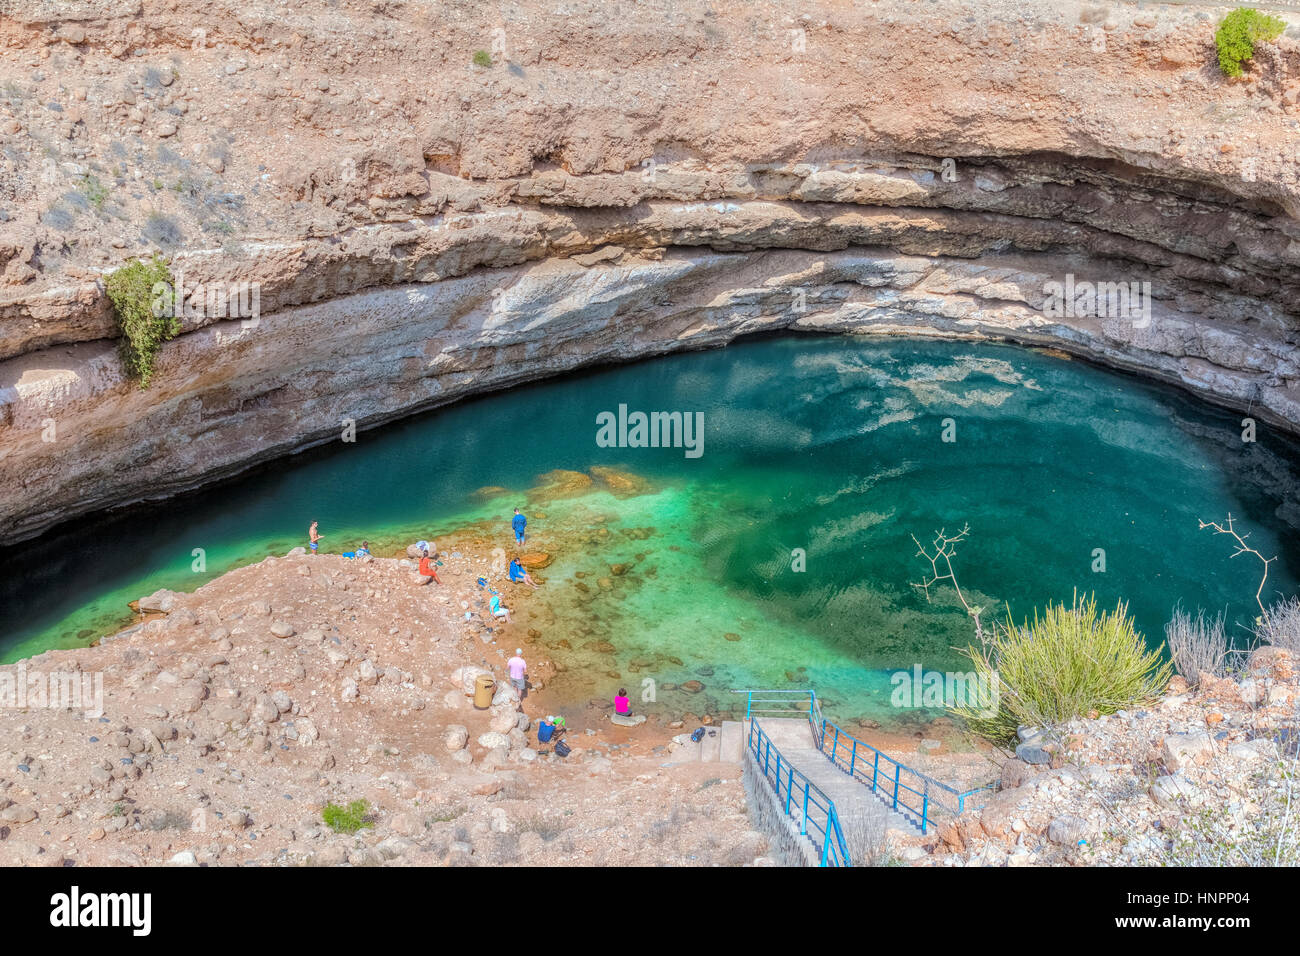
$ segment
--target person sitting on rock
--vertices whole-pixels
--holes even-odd
[[[504,618],[506,623],[510,624],[509,615],[509,609],[500,604],[500,598],[499,593],[495,590],[491,590],[489,605],[491,615],[495,618],[498,617]]]
[[[615,713],[620,716],[625,717],[630,717],[630,702],[625,688],[620,688],[615,699]]]
[[[361,547],[355,552],[355,556],[359,558],[361,557],[370,556],[371,553],[368,545],[368,541],[363,541]]]
[[[531,574],[524,569],[517,555],[511,561],[509,565],[508,574],[509,580],[513,583],[524,583],[535,589],[540,586],[532,579]]]
[[[427,550],[423,550],[418,569],[418,573],[423,576],[431,578],[437,583],[442,584],[437,574],[436,567],[432,561]]]

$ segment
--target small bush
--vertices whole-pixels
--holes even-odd
[[[1166,642],[1175,668],[1191,685],[1196,685],[1202,672],[1221,678],[1227,676],[1228,666],[1229,644],[1224,628],[1223,614],[1207,620],[1204,610],[1199,610],[1195,618],[1180,608],[1175,608],[1171,620],[1165,627]]]
[[[97,211],[102,210],[109,196],[108,190],[95,175],[87,175],[78,186],[80,192]]]
[[[1274,40],[1282,33],[1286,25],[1282,20],[1249,8],[1239,8],[1228,14],[1217,29],[1215,36],[1219,66],[1223,74],[1230,77],[1242,76],[1242,63],[1253,57],[1256,42],[1266,42]]]
[[[520,821],[518,827],[520,832],[534,832],[545,842],[550,842],[564,834],[567,828],[558,820],[538,814],[530,818]]]
[[[366,818],[371,810],[367,800],[361,799],[352,802],[345,807],[332,803],[327,804],[322,812],[323,821],[336,833],[354,833],[361,829],[373,827],[373,822]]]
[[[162,343],[176,336],[180,330],[180,320],[173,316],[170,306],[170,292],[173,280],[165,260],[156,256],[148,262],[136,259],[109,275],[105,281],[106,293],[111,301],[121,337],[120,352],[128,375],[139,382],[141,388],[148,388],[154,369],[156,355]]]
[[[1266,620],[1261,620],[1256,629],[1257,636],[1261,642],[1291,651],[1295,655],[1300,656],[1300,598],[1293,598],[1277,601],[1268,610]]]
[[[178,223],[171,217],[158,212],[150,213],[146,220],[143,232],[145,238],[161,247],[167,248],[179,245],[183,239],[183,233]]]
[[[1076,593],[1072,606],[1057,603],[1019,626],[1010,621],[996,627],[987,645],[966,648],[979,678],[997,689],[997,706],[991,716],[986,709],[955,707],[952,712],[965,720],[973,732],[999,743],[1012,741],[1019,726],[1051,727],[1093,711],[1106,714],[1156,700],[1173,673],[1158,651],[1149,651],[1141,634],[1136,631],[1123,601],[1112,612],[1098,613],[1094,597],[1080,598]]]
[[[489,67],[493,64],[490,54],[485,50],[480,49],[474,52],[472,60],[475,65],[481,67]]]

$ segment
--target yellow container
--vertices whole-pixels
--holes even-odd
[[[480,675],[476,678],[473,703],[474,707],[481,710],[490,707],[495,692],[495,680],[489,675]]]

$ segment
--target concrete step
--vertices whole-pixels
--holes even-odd
[[[735,763],[742,763],[745,746],[746,725],[739,721],[723,721],[720,733],[720,748],[719,759],[724,762]]]
[[[724,721],[722,725],[705,726],[704,737],[698,742],[693,742],[688,739],[690,731],[683,731],[671,748],[671,763],[703,762],[707,763],[718,762],[740,763],[743,757],[744,743],[744,728],[739,722]]]

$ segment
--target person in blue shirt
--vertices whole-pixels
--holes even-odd
[[[512,523],[516,538],[517,543],[522,545],[525,540],[526,517],[520,513],[519,509],[515,507]]]
[[[513,583],[524,583],[535,589],[539,586],[532,578],[529,572],[526,571],[521,564],[518,556],[515,556],[510,562],[508,570],[508,574],[509,580]]]

